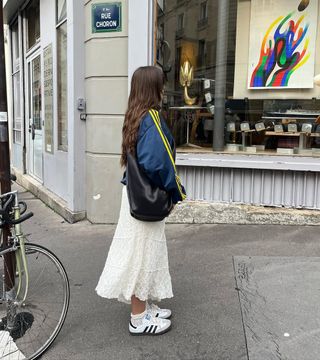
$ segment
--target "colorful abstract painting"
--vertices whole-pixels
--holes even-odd
[[[248,89],[301,88],[313,88],[314,65],[317,23],[318,4],[318,0],[303,1],[289,0],[268,1],[260,0],[251,0],[251,7],[250,36],[249,56]]]

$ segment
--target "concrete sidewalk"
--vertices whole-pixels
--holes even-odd
[[[131,337],[128,333],[128,323],[129,307],[123,304],[98,298],[94,290],[103,267],[115,226],[93,225],[85,221],[71,225],[66,222],[32,195],[26,192],[22,196],[35,216],[24,225],[24,231],[32,234],[30,240],[48,247],[54,251],[63,262],[69,275],[72,294],[70,310],[65,324],[58,338],[42,359],[113,360],[225,360],[229,359],[240,360],[248,359],[238,296],[235,286],[233,263],[232,256],[320,256],[319,235],[318,227],[288,226],[221,225],[167,225],[167,234],[170,265],[175,298],[163,301],[163,306],[170,307],[173,311],[173,329],[168,333],[159,337]]]

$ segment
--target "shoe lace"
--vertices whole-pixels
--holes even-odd
[[[147,308],[149,312],[152,316],[156,317],[156,315],[159,311],[160,310],[159,306],[156,306],[158,305],[151,303],[150,305],[148,302],[147,307]]]
[[[148,320],[151,325],[157,325],[161,326],[161,319],[156,317],[155,316],[153,313],[149,313],[150,317]]]
[[[157,311],[157,313],[160,309],[160,307],[155,304],[152,303],[150,306],[152,310]]]

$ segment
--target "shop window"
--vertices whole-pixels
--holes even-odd
[[[12,64],[12,75],[13,97],[13,143],[21,144],[22,119],[21,114],[21,104],[20,81],[20,62],[19,39],[19,34],[18,21],[16,21],[11,28]]]
[[[269,2],[262,0],[229,0],[228,5],[222,0],[209,0],[205,1],[189,0],[187,8],[183,1],[167,0],[163,11],[158,13],[157,24],[162,39],[157,38],[157,64],[163,68],[167,78],[166,91],[163,104],[163,109],[176,140],[178,151],[215,151],[233,153],[265,153],[273,155],[297,155],[320,156],[320,55],[315,50],[320,40],[318,36],[317,2],[307,2],[303,9],[291,1]],[[177,37],[177,31],[183,22],[178,17],[183,13],[188,22]],[[219,6],[223,7],[222,16],[218,23]],[[290,31],[295,34],[291,37],[284,36]],[[173,22],[173,17],[177,18],[177,23]]]
[[[52,153],[54,152],[53,125],[54,121],[53,116],[53,83],[54,85],[53,76],[53,53],[52,48],[53,50],[52,44],[50,44],[43,50],[43,62],[44,72],[43,70],[44,77],[43,81],[44,85],[44,106],[45,128],[45,151]]]
[[[20,70],[13,75],[13,139],[14,143],[15,143],[21,144],[21,135],[22,127],[21,129],[22,124],[21,111],[21,102],[20,81]]]
[[[56,7],[57,5],[57,18],[56,20],[57,24],[58,24],[65,20],[67,16],[67,0],[57,0]]]
[[[33,125],[35,130],[42,130],[42,98],[41,67],[41,58],[39,54],[30,64],[31,70],[31,77],[32,81],[31,86],[31,94],[32,108],[30,105],[30,117],[33,121]]]
[[[19,70],[20,57],[19,48],[19,38],[18,25],[18,21],[17,21],[12,25],[11,29],[11,33],[12,51],[12,67],[13,71],[15,71]]]
[[[64,151],[68,151],[68,105],[67,98],[68,100],[67,85],[67,22],[62,23],[57,29],[57,54],[58,92],[58,149]]]
[[[28,6],[26,10],[26,14],[27,34],[27,49],[30,49],[40,41],[40,7],[39,0],[33,0]]]

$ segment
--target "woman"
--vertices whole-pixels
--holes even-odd
[[[107,298],[115,298],[122,302],[131,303],[131,319],[129,323],[129,332],[133,335],[159,335],[168,331],[171,327],[171,310],[161,308],[147,301],[159,300],[173,297],[171,281],[168,264],[168,259],[165,232],[165,221],[147,222],[137,220],[131,216],[128,200],[126,187],[124,186],[119,220],[103,271],[96,289],[98,295]],[[125,168],[128,152],[136,155],[137,161],[140,167],[147,175],[151,183],[167,191],[171,196],[174,204],[185,199],[185,191],[176,176],[173,166],[155,123],[161,124],[161,127],[174,153],[174,139],[158,112],[163,95],[164,83],[164,76],[162,70],[154,66],[140,67],[133,74],[129,99],[123,127],[123,131],[121,165]],[[126,185],[126,175],[121,182]]]

